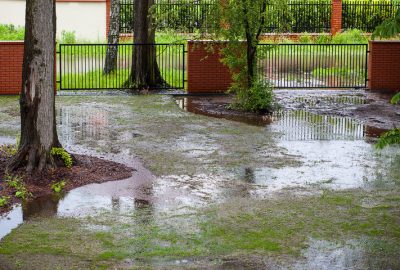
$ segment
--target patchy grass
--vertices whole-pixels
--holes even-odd
[[[400,250],[399,208],[400,204],[398,191],[366,193],[358,191],[337,192],[325,191],[322,195],[307,197],[293,197],[288,193],[283,197],[267,200],[241,199],[211,206],[192,215],[173,217],[166,215],[155,221],[150,210],[143,210],[117,217],[112,213],[104,213],[100,216],[81,220],[65,218],[35,219],[25,224],[1,241],[0,250],[3,258],[17,258],[24,264],[28,264],[31,259],[43,254],[72,259],[70,267],[85,261],[92,267],[99,265],[117,265],[126,258],[141,262],[150,267],[154,261],[168,261],[176,259],[189,258],[195,261],[207,258],[212,261],[227,256],[231,257],[264,256],[276,258],[287,256],[297,258],[303,248],[307,247],[310,238],[327,240],[337,243],[344,243],[347,239],[361,240],[373,243],[363,248],[367,254],[377,256],[378,260],[385,260],[398,267],[397,255]],[[374,207],[362,207],[364,199],[385,202]],[[195,221],[195,226],[182,227],[178,224],[185,224],[188,220]],[[103,226],[103,230],[92,230],[97,226]],[[171,218],[177,218],[173,224],[169,222]]]

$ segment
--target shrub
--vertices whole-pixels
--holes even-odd
[[[255,82],[251,88],[246,90],[243,89],[239,91],[237,91],[235,107],[247,111],[259,113],[264,113],[268,112],[272,110],[273,94],[271,85],[260,82]]]
[[[1,25],[0,23],[0,40],[6,40],[10,41],[19,40],[24,40],[24,34],[25,32],[23,27],[21,27],[15,26],[11,24],[7,25]]]

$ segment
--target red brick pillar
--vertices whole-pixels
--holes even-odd
[[[334,35],[342,30],[342,0],[332,0],[332,5],[331,24],[331,34]]]
[[[368,61],[368,79],[369,77],[368,88],[374,91],[395,93],[400,91],[400,41],[369,41],[369,52],[370,50]]]
[[[188,75],[188,87],[187,89],[189,93],[222,93],[227,91],[231,85],[232,81],[232,76],[228,67],[221,63],[221,49],[225,46],[224,42],[202,41],[188,41],[188,65],[187,69]],[[209,48],[210,44],[213,48],[211,51]]]
[[[110,13],[111,5],[110,0],[106,0],[106,37],[105,37],[107,41],[108,39],[109,26],[110,22]]]

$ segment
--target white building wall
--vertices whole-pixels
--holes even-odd
[[[106,2],[57,2],[56,10],[57,18],[57,37],[60,38],[62,30],[69,31],[74,31],[77,39],[80,41],[89,41],[93,42],[106,40]],[[24,26],[25,22],[25,0],[0,0],[0,24],[13,24],[17,26]]]

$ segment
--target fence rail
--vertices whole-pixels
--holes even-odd
[[[268,20],[268,23],[265,28],[265,32],[292,32],[299,33],[303,32],[316,33],[329,32],[331,25],[331,17],[332,9],[331,0],[321,0],[317,1],[309,0],[291,0],[287,3],[287,7],[281,7],[270,4],[267,5],[267,18],[278,18],[274,20]]]
[[[183,32],[193,33],[196,29],[206,28],[208,22],[210,22],[210,15],[211,11],[215,5],[215,0],[189,1],[156,0],[153,12],[155,12],[156,24],[159,30],[169,29],[176,30]],[[133,33],[134,11],[134,0],[120,0],[121,13],[120,14],[120,33]]]
[[[156,53],[155,57],[161,76],[165,82],[157,88],[164,89],[183,89],[185,82],[185,44],[60,44],[58,55],[58,74],[59,90],[86,90],[109,89],[123,89],[130,88],[135,84],[131,80],[131,70],[133,59],[133,53],[135,47],[144,46],[151,46],[155,50],[148,50]],[[117,47],[118,51],[116,69],[108,75],[103,73],[107,49],[110,47]]]
[[[349,0],[343,2],[343,14],[342,29],[352,29],[356,28],[362,30],[366,32],[373,32],[377,26],[378,26],[386,19],[394,17],[396,12],[399,7],[400,9],[400,3],[393,3],[392,1],[370,2]]]
[[[258,58],[257,69],[258,79],[265,83],[270,83],[277,88],[365,88],[367,85],[367,64],[368,44],[264,44],[260,44],[258,50]]]

